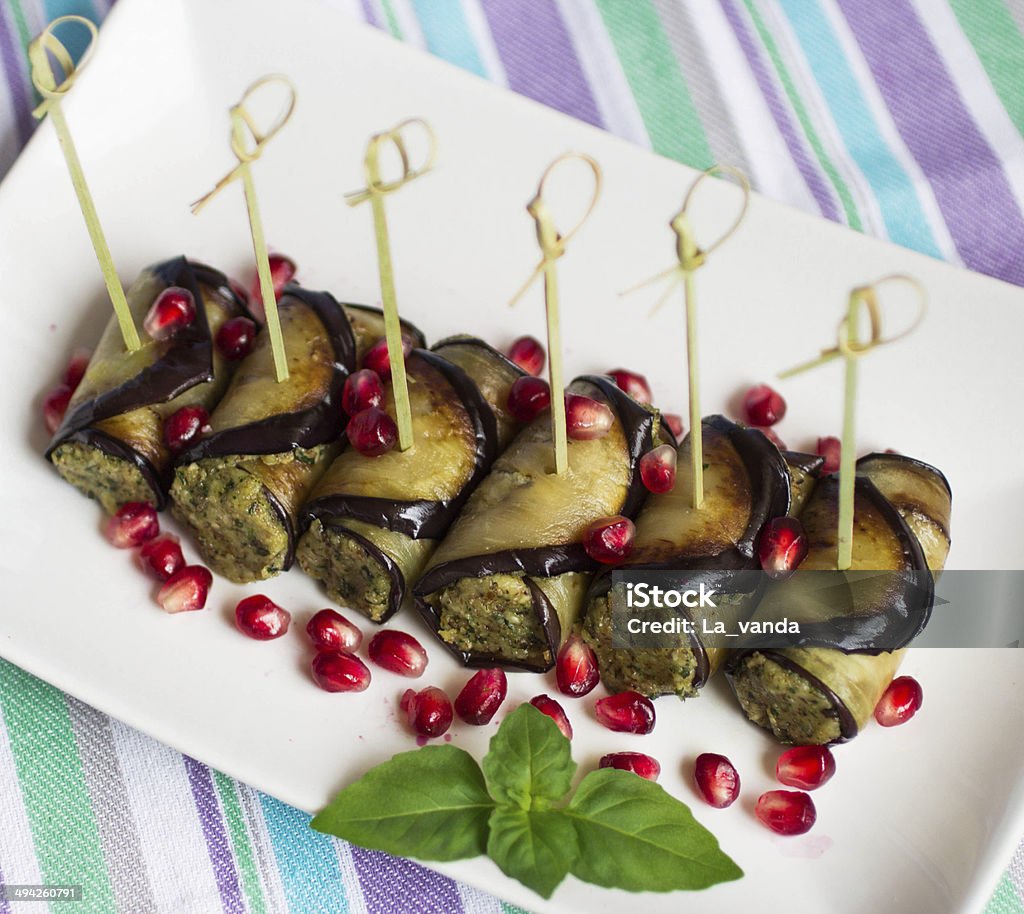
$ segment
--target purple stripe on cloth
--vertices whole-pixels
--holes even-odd
[[[28,83],[19,63],[23,57],[19,42],[12,31],[9,16],[13,15],[9,4],[5,3],[0,6],[0,58],[2,58],[5,78],[8,85],[20,137],[22,143],[26,142],[34,129],[34,119],[31,112]]]
[[[380,28],[381,24],[378,19],[373,4],[372,0],[360,0],[363,16],[367,23],[376,27]]]
[[[810,157],[809,151],[788,109],[786,102],[780,94],[755,40],[735,0],[720,0],[721,7],[739,43],[773,118],[796,165],[819,207],[821,214],[832,221],[844,222],[838,203],[824,177]]]
[[[11,914],[11,904],[7,898],[5,893],[0,894],[0,914]],[[2,869],[0,869],[0,886],[4,885],[5,883]]]
[[[404,914],[462,914],[464,908],[456,885],[451,879],[430,871],[408,860],[373,851],[363,849],[353,845],[351,849],[355,868],[362,888],[368,914],[394,914],[400,910]]]
[[[603,126],[597,106],[565,25],[553,0],[482,0],[482,5],[507,76],[510,88],[550,107],[599,127]]]
[[[238,875],[210,772],[204,765],[186,755],[183,759],[217,884],[223,911],[227,914],[245,914],[246,906],[242,896]]]
[[[906,0],[893,0],[880,4],[865,4],[859,0],[840,0],[839,5],[870,67],[880,91],[909,150],[931,184],[937,202],[959,252],[967,267],[1018,284],[1024,284],[1024,221],[999,160],[978,129],[921,21]]]

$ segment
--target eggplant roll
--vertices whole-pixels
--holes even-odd
[[[608,378],[586,375],[573,381],[569,391],[607,402],[616,417],[607,436],[591,440],[568,440],[568,472],[554,474],[551,413],[541,414],[521,431],[468,501],[414,589],[417,607],[426,621],[456,657],[469,666],[497,665],[534,671],[549,670],[561,641],[577,622],[596,563],[587,556],[582,543],[585,530],[594,520],[611,515],[635,516],[646,493],[636,467],[641,456],[662,439],[655,414],[626,395]]]
[[[871,651],[863,648],[846,650],[812,647],[739,651],[735,663],[730,663],[727,674],[742,707],[752,721],[771,730],[781,742],[801,744],[821,744],[851,740],[865,724],[899,666],[905,650]],[[859,461],[855,505],[854,569],[877,570],[888,569],[929,570],[932,576],[940,573],[948,553],[951,492],[945,477],[934,467],[899,455],[872,454]],[[802,517],[811,548],[800,570],[835,568],[837,505],[837,477],[830,477],[816,488]],[[881,598],[898,610],[901,600],[931,600],[919,585],[908,593],[868,594],[868,603]],[[765,613],[774,618],[780,609],[768,590]],[[855,612],[872,614],[877,607],[856,606]]]
[[[757,542],[764,523],[789,511],[791,498],[790,471],[784,456],[761,432],[738,425],[719,415],[703,420],[704,504],[699,510],[692,507],[692,478],[685,468],[689,466],[691,441],[688,435],[678,449],[679,475],[672,491],[650,497],[637,518],[634,550],[623,568],[641,570],[732,572],[758,569]],[[610,568],[598,575],[590,589],[582,629],[583,637],[596,651],[603,682],[612,692],[634,690],[650,697],[673,693],[683,698],[695,696],[718,668],[727,650],[705,645],[700,635],[702,617],[712,624],[719,619],[718,613],[746,619],[756,603],[757,593],[719,593],[716,611],[680,609],[669,612],[685,614],[697,627],[672,647],[615,647],[613,643],[612,577]],[[794,472],[805,472],[795,465]]]
[[[347,314],[329,293],[310,291],[294,285],[285,288],[278,306],[290,378],[277,383],[269,334],[260,333],[251,353],[241,362],[224,396],[210,418],[211,431],[178,459],[171,491],[173,513],[192,531],[205,561],[217,572],[238,583],[264,579],[289,568],[293,560],[301,508],[313,486],[336,454],[344,423],[341,400],[344,381],[356,363],[356,338]]]
[[[336,458],[317,485],[302,514],[305,531],[298,544],[297,556],[301,569],[323,583],[330,598],[382,623],[397,611],[439,541],[478,482],[513,435],[517,424],[506,409],[510,387],[524,372],[481,340],[468,337],[443,341],[431,351],[416,349],[406,361],[413,425],[413,447],[403,452],[396,448],[378,457],[366,457],[351,447]],[[394,392],[388,384],[384,409],[394,416]]]
[[[196,320],[167,340],[157,341],[143,337],[141,349],[127,352],[115,317],[111,317],[46,454],[61,476],[112,513],[126,502],[150,502],[159,509],[165,507],[171,478],[172,457],[163,442],[163,421],[183,406],[200,406],[211,411],[227,386],[231,369],[212,342],[225,320],[242,313],[243,305],[231,290],[225,275],[211,268],[179,257],[148,267],[126,293],[135,326],[141,326],[147,311],[161,292],[172,285],[190,290],[196,302]]]
[[[385,324],[382,310],[377,307],[345,302],[341,304],[354,333],[357,365],[361,365],[368,349],[385,337]],[[426,340],[419,328],[403,319],[401,325],[403,340],[412,348],[426,348]]]

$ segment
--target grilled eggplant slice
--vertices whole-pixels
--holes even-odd
[[[343,385],[356,360],[355,334],[345,312],[330,294],[288,286],[278,305],[290,375],[286,381],[277,383],[268,333],[259,335],[252,352],[241,363],[221,403],[210,417],[211,433],[183,455],[176,466],[171,493],[174,514],[192,530],[205,561],[216,571],[239,583],[269,578],[292,565],[300,509],[312,487],[334,457],[345,422],[340,403]]]
[[[596,564],[586,554],[581,541],[586,527],[600,517],[618,514],[635,517],[645,493],[637,468],[638,459],[656,443],[656,416],[603,377],[585,376],[574,381],[569,390],[605,401],[616,415],[608,435],[597,440],[569,440],[569,470],[560,476],[554,473],[550,414],[543,414],[522,430],[472,495],[414,589],[418,609],[433,630],[458,659],[470,666],[498,665],[534,671],[549,670],[562,639],[576,623]]]
[[[651,496],[638,516],[634,551],[623,568],[638,570],[693,571],[726,573],[721,580],[727,581],[731,572],[757,569],[756,541],[765,522],[787,513],[790,506],[790,474],[785,458],[761,432],[738,425],[721,416],[711,416],[703,421],[705,503],[699,511],[692,508],[692,482],[688,473],[680,473],[672,492]],[[721,612],[740,619],[750,616],[759,593],[728,593],[728,585],[720,585],[715,618],[707,610],[676,609],[694,623],[696,629],[673,647],[615,647],[613,643],[612,578],[610,569],[598,575],[591,588],[581,632],[597,653],[603,682],[612,692],[634,690],[651,697],[671,693],[683,698],[695,696],[721,664],[727,649],[706,645],[700,635],[703,618],[713,625]],[[688,435],[678,450],[680,467],[689,464],[691,439]],[[716,577],[711,574],[708,581],[715,587]],[[795,466],[794,472],[806,473],[805,469]]]
[[[805,647],[740,651],[726,673],[748,718],[769,729],[782,743],[819,744],[851,740],[870,718],[877,703],[901,663],[905,650],[873,651],[857,644],[858,633],[848,650],[819,647]],[[859,602],[893,601],[880,608],[901,617],[900,601],[918,602],[917,618],[926,619],[932,594],[921,583],[926,568],[933,576],[941,572],[948,551],[951,492],[943,474],[926,464],[896,455],[874,454],[859,461],[855,511],[854,567],[868,570],[907,569],[918,583],[905,593],[872,594],[858,588]],[[812,547],[801,568],[835,568],[836,512],[836,477],[819,484],[802,517]],[[765,608],[769,616],[779,612],[773,594],[782,588],[769,589]],[[853,614],[879,615],[879,605],[856,605]],[[919,627],[911,624],[907,635]]]
[[[343,302],[342,307],[352,327],[355,339],[357,365],[361,363],[368,349],[385,336],[385,325],[382,311],[379,307]],[[419,328],[405,320],[401,320],[402,337],[410,348],[426,348],[426,340]]]
[[[126,294],[135,324],[139,326],[156,297],[170,285],[190,290],[197,304],[196,321],[165,341],[144,340],[140,349],[133,353],[126,352],[115,317],[111,317],[82,380],[46,453],[61,476],[112,513],[126,502],[143,501],[162,509],[166,504],[172,459],[163,442],[163,421],[183,406],[201,406],[210,411],[226,389],[231,369],[212,342],[222,322],[242,312],[243,305],[230,288],[225,275],[211,268],[179,257],[146,268]]]
[[[323,582],[332,599],[357,610],[376,622],[384,622],[400,608],[406,593],[463,504],[513,434],[516,423],[506,409],[509,388],[523,372],[490,346],[475,338],[457,338],[439,343],[433,351],[414,350],[407,361],[414,439],[413,448],[368,458],[351,448],[337,457],[317,486],[303,512],[306,531],[298,543],[297,558],[304,571]],[[385,410],[394,415],[393,390],[387,387]]]

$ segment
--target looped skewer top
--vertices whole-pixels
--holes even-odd
[[[389,130],[373,135],[369,141],[364,161],[367,186],[363,189],[345,194],[348,206],[356,206],[373,198],[395,191],[431,170],[435,165],[437,157],[437,144],[436,135],[428,122],[422,118],[414,117],[402,121]],[[429,143],[426,161],[419,168],[413,168],[403,131],[414,125],[421,127],[426,134]],[[380,155],[382,147],[391,142],[399,156],[402,170],[398,178],[387,182],[380,176]]]
[[[99,30],[91,20],[77,15],[67,15],[54,20],[28,44],[27,54],[30,62],[32,83],[44,100],[32,113],[40,120],[50,109],[54,101],[62,98],[73,86],[79,74],[88,63],[95,48]],[[66,46],[54,33],[57,27],[65,24],[77,24],[85,27],[89,33],[89,42],[76,65]],[[60,83],[54,73],[49,56],[53,57],[62,72]]]

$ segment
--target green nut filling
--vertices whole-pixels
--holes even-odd
[[[89,497],[98,501],[107,513],[113,514],[125,503],[135,501],[154,503],[155,494],[136,465],[124,459],[106,454],[94,446],[72,441],[60,445],[52,454],[52,462],[62,477]]]

